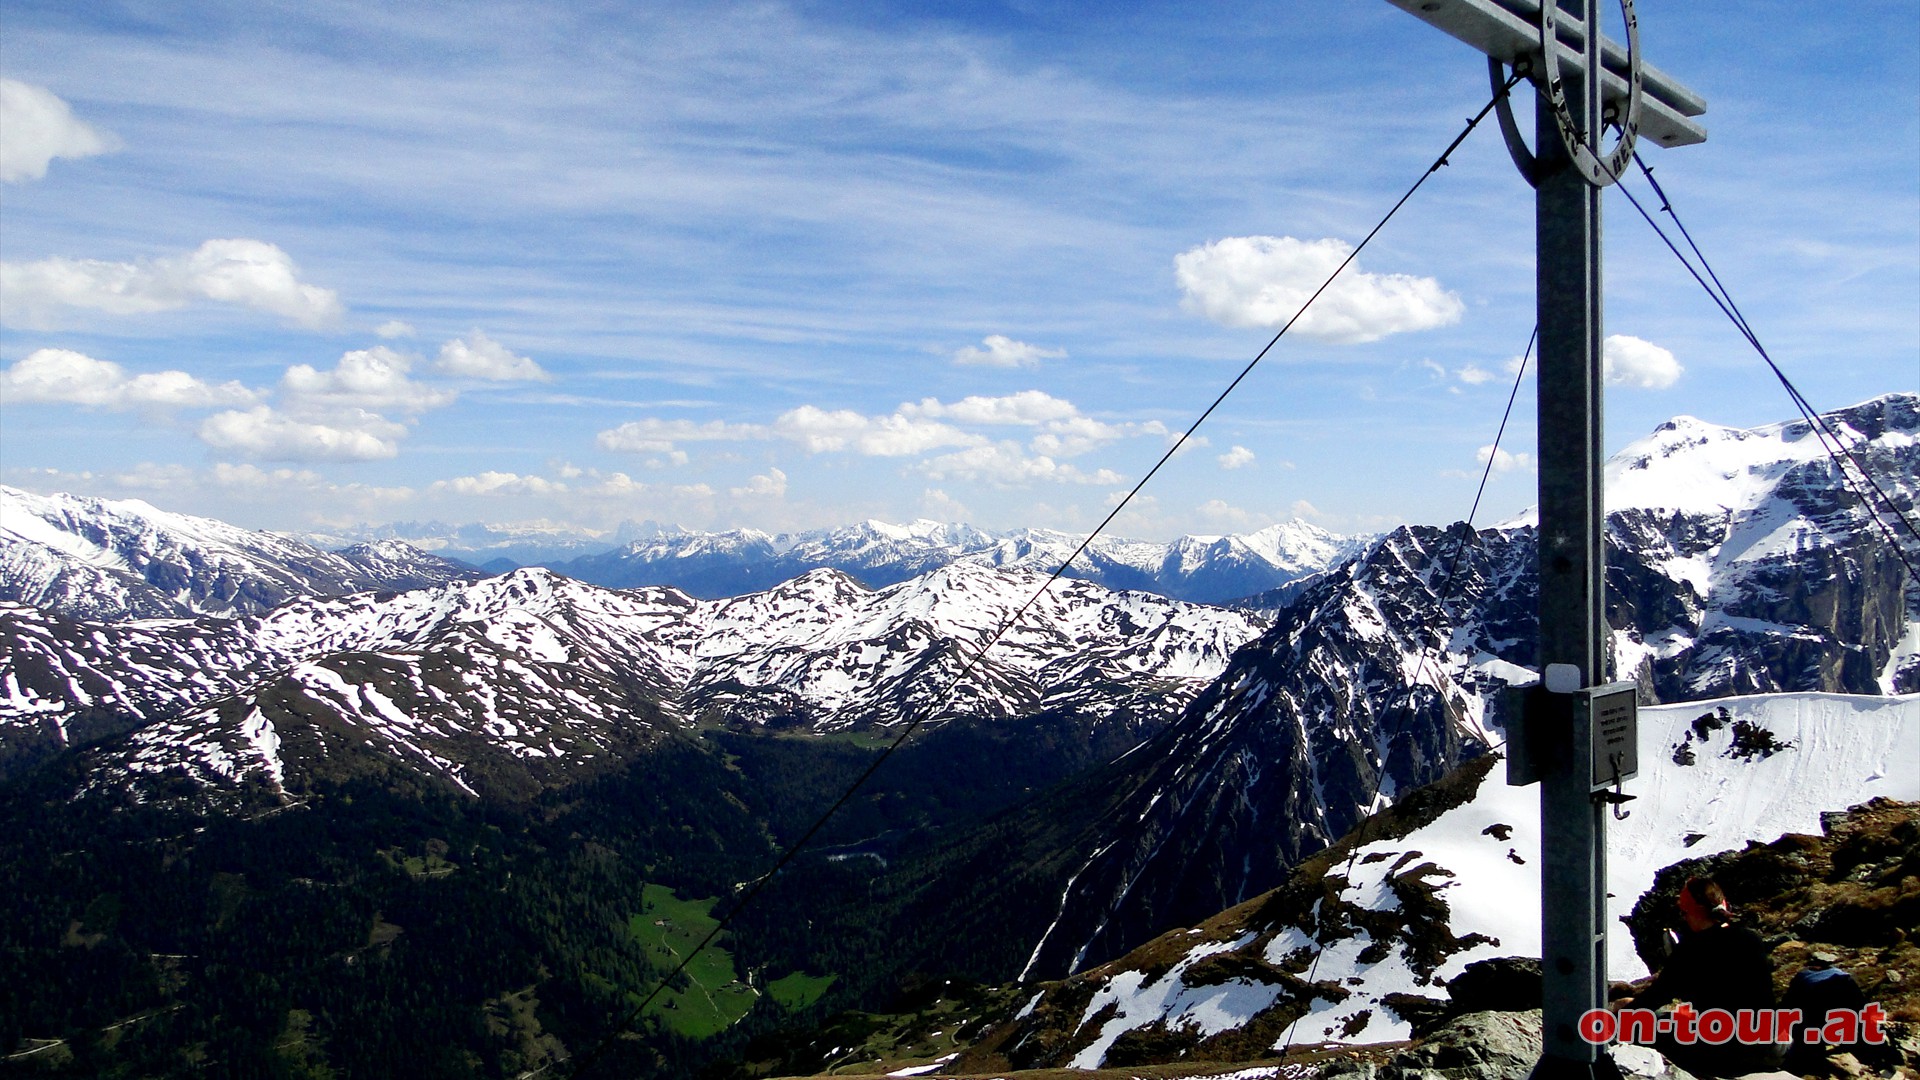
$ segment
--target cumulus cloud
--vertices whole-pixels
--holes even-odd
[[[1244,509],[1235,507],[1221,499],[1213,499],[1197,507],[1197,512],[1201,518],[1213,524],[1222,525],[1237,531],[1253,531],[1266,523],[1262,517]]]
[[[552,481],[538,476],[488,470],[475,475],[436,481],[429,487],[431,491],[478,496],[528,494],[542,495],[563,493],[569,489],[565,483]]]
[[[1072,403],[1034,389],[1004,396],[972,396],[948,403],[932,398],[902,404],[889,414],[868,414],[855,410],[803,405],[783,413],[768,425],[650,419],[635,421],[598,433],[597,444],[604,450],[678,455],[677,444],[695,441],[780,439],[794,443],[810,453],[850,452],[872,457],[907,457],[955,447],[982,452],[972,457],[947,457],[937,467],[957,475],[1041,475],[1053,469],[1060,479],[1089,475],[1058,466],[1058,459],[1080,455],[1125,436],[1140,434],[1165,435],[1165,426],[1158,423],[1112,424],[1081,415]],[[1036,430],[1024,453],[1013,443],[1021,465],[1014,466],[987,436],[966,427],[1024,427]]]
[[[445,374],[494,381],[549,381],[552,377],[529,357],[515,354],[477,329],[464,338],[457,338],[444,343],[438,355],[437,369]]]
[[[1484,466],[1491,460],[1493,473],[1501,473],[1530,470],[1532,466],[1531,454],[1514,454],[1489,444],[1481,447],[1476,452],[1476,461]]]
[[[1256,459],[1256,455],[1249,449],[1239,445],[1235,445],[1225,454],[1219,455],[1217,460],[1222,468],[1230,470],[1237,469],[1250,464]]]
[[[258,394],[235,381],[213,385],[183,371],[169,370],[129,376],[122,366],[71,350],[44,348],[35,351],[0,374],[0,398],[16,403],[39,402],[78,404],[111,409],[148,408],[186,408],[249,405],[258,400]]]
[[[0,78],[0,181],[11,182],[44,178],[52,159],[78,159],[111,151],[120,147],[117,138],[76,118],[68,104],[45,88],[10,79]]]
[[[1046,349],[996,334],[983,338],[983,347],[969,346],[957,350],[953,355],[954,362],[961,365],[1011,368],[1036,366],[1041,359],[1058,359],[1067,357],[1065,349]]]
[[[327,408],[394,409],[416,413],[448,405],[457,397],[456,392],[423,384],[410,378],[411,358],[383,345],[371,349],[346,351],[332,371],[321,371],[305,363],[292,366],[282,375],[282,390],[289,400],[304,409]]]
[[[1227,326],[1277,328],[1293,318],[1312,295],[1354,249],[1335,237],[1306,242],[1292,237],[1251,236],[1226,238],[1187,251],[1175,257],[1176,276],[1186,308]],[[1465,308],[1459,298],[1432,278],[1362,272],[1357,264],[1350,266],[1294,325],[1294,332],[1336,343],[1367,343],[1398,333],[1457,323]]]
[[[758,497],[783,498],[787,490],[787,474],[776,467],[770,467],[768,474],[752,476],[744,486],[731,488],[729,493],[736,497]]]
[[[1056,398],[1037,389],[996,397],[974,395],[951,403],[943,403],[930,397],[916,404],[902,405],[899,411],[902,415],[947,418],[960,422],[987,425],[1019,425],[1034,426],[1078,416],[1078,410],[1071,402]]]
[[[1046,430],[1034,437],[1028,446],[1035,452],[1058,457],[1069,457],[1081,455],[1141,429],[1132,425],[1114,425],[1081,416],[1053,421],[1046,425]]]
[[[302,327],[319,328],[337,322],[345,309],[334,291],[302,282],[291,258],[274,244],[252,239],[210,239],[188,255],[131,263],[55,257],[35,262],[0,264],[0,298],[10,316],[39,326],[62,308],[93,309],[117,315],[136,315],[177,309],[200,300],[224,303],[275,315]]]
[[[601,449],[613,452],[658,453],[673,453],[676,443],[703,441],[735,441],[767,438],[767,429],[758,425],[728,423],[716,420],[702,424],[687,420],[665,420],[650,418],[624,423],[615,428],[601,431],[596,436],[596,443]]]
[[[324,421],[299,418],[263,405],[245,411],[235,410],[215,414],[200,424],[197,434],[208,445],[270,460],[316,460],[361,461],[395,457],[398,451],[397,441],[405,434],[405,427],[365,410],[347,410]]]
[[[1608,385],[1656,389],[1673,387],[1684,370],[1669,350],[1636,337],[1625,335],[1610,335],[1604,340],[1603,357],[1605,380]]]
[[[1492,373],[1471,363],[1457,370],[1454,374],[1460,381],[1469,385],[1479,385],[1491,381],[1494,377]]]
[[[807,404],[779,416],[772,427],[775,433],[816,453],[851,449],[868,456],[908,456],[947,446],[970,446],[982,444],[987,440],[926,416],[899,412],[882,416],[869,416],[850,410],[827,411]]]
[[[1112,470],[1104,469],[1088,472],[1068,463],[1058,462],[1046,455],[1028,456],[1016,442],[1005,441],[998,443],[975,446],[931,459],[921,465],[921,470],[935,481],[950,478],[987,482],[1003,486],[1022,486],[1036,482],[1112,485],[1122,482],[1122,477]]]
[[[416,329],[410,324],[404,321],[395,319],[384,322],[374,328],[374,333],[381,338],[389,340],[415,337]]]

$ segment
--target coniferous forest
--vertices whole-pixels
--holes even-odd
[[[620,1026],[671,968],[673,953],[647,947],[649,886],[725,913],[879,753],[876,739],[795,737],[720,730],[674,737],[614,772],[516,804],[472,799],[395,768],[321,786],[289,806],[260,789],[245,811],[194,812],[189,800],[133,805],[69,799],[85,748],[8,786],[0,800],[0,1043],[32,1051],[15,1063],[54,1075],[145,1075],[506,1077],[596,1050],[613,1076],[736,1075],[753,1056],[778,1056],[782,1031],[808,1029],[836,1010],[885,1007],[933,980],[1010,978],[1024,958],[1016,936],[996,931],[1031,921],[1056,890],[1044,887],[1069,870],[1006,847],[1034,834],[1033,819],[1067,831],[1103,808],[1102,755],[1066,718],[1040,716],[1011,729],[957,724],[909,743],[736,918],[718,940],[723,972],[749,1007],[737,1022],[703,1029],[672,1014],[709,991],[682,974],[644,1015]],[[823,989],[811,1002],[766,990],[779,980]],[[1076,773],[1082,793],[1032,798]]]

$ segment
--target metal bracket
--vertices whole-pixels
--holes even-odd
[[[1631,817],[1631,812],[1623,809],[1624,804],[1638,798],[1623,792],[1623,778],[1621,774],[1621,754],[1611,754],[1609,758],[1613,774],[1612,781],[1613,789],[1609,791],[1604,790],[1593,793],[1593,798],[1596,802],[1611,805],[1613,819],[1623,821]]]
[[[1532,187],[1539,187],[1537,158],[1531,151],[1518,127],[1512,111],[1510,90],[1507,84],[1506,67],[1499,59],[1489,56],[1488,63],[1490,81],[1496,96],[1495,112],[1505,144],[1510,156],[1524,180]],[[1522,59],[1515,62],[1513,70],[1517,77],[1530,78],[1535,70],[1530,60]]]
[[[1589,185],[1602,188],[1615,184],[1631,159],[1639,129],[1644,84],[1634,0],[1620,0],[1626,27],[1628,60],[1626,73],[1627,91],[1624,113],[1614,120],[1621,133],[1617,146],[1603,158],[1599,156],[1600,133],[1583,131],[1568,105],[1557,46],[1559,19],[1558,0],[1540,0],[1541,77],[1537,81],[1569,157]],[[1590,52],[1599,47],[1600,27],[1596,25],[1583,28]],[[1598,12],[1594,12],[1592,22],[1598,23]]]

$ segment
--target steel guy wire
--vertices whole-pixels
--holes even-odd
[[[1846,462],[1851,461],[1899,522],[1918,538],[1920,531],[1909,517],[1884,491],[1863,464],[1848,454],[1843,455],[1839,437],[1797,389],[1775,362],[1733,304],[1730,296],[1723,296],[1679,249],[1626,185],[1620,184],[1619,189],[1680,262],[1766,363],[1781,383],[1832,461],[1842,480],[1864,506],[1870,519],[1908,571],[1910,580],[1920,581],[1920,572],[1891,527],[1883,519],[1879,507],[1858,485],[1846,467]],[[1702,265],[1711,275],[1711,267],[1702,256]],[[1642,164],[1650,182],[1652,172]]]

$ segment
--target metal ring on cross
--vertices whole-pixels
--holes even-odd
[[[1590,142],[1569,109],[1558,57],[1558,0],[1540,0],[1542,62],[1542,95],[1570,158],[1590,185],[1603,188],[1616,182],[1634,153],[1642,99],[1641,55],[1633,0],[1620,0],[1626,28],[1628,56],[1626,111],[1616,119],[1621,133],[1618,145],[1603,158],[1598,152],[1600,137],[1596,131]],[[1597,11],[1591,11],[1590,24],[1584,29],[1590,40],[1601,35]],[[1595,94],[1604,88],[1604,70],[1589,73]],[[1597,58],[1602,51],[1597,45],[1587,51]]]

